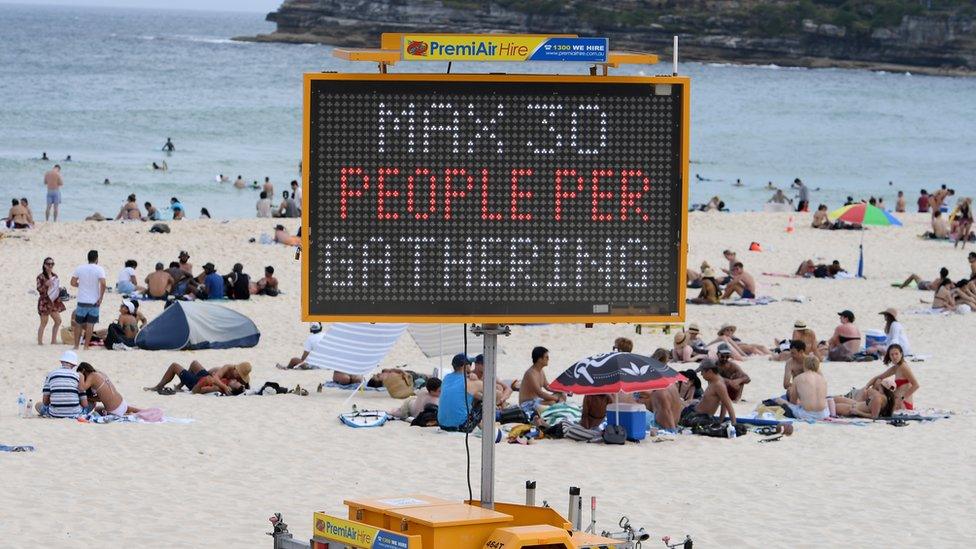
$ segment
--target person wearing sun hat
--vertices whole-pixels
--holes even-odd
[[[85,393],[80,387],[80,375],[75,370],[79,363],[77,354],[71,350],[67,350],[60,356],[60,367],[50,372],[45,379],[42,391],[42,400],[35,405],[36,411],[42,416],[56,418],[74,418],[82,415],[88,406],[88,401]]]
[[[814,330],[809,327],[804,320],[797,320],[794,322],[791,340],[798,340],[804,342],[807,353],[814,354],[820,359],[823,359],[823,354],[818,347],[818,340]],[[789,347],[788,348],[789,341],[786,341],[787,347],[777,358],[780,360],[787,360],[790,358]]]
[[[749,356],[769,355],[773,353],[763,345],[746,343],[735,336],[736,326],[730,323],[725,323],[720,327],[716,339],[709,344],[711,346],[717,343],[725,343],[731,348],[733,356],[736,360],[743,360]]]
[[[718,304],[720,300],[721,292],[718,281],[716,279],[716,272],[709,266],[705,266],[701,274],[700,283],[701,290],[699,294],[696,298],[692,298],[691,302],[697,304]]]
[[[900,345],[905,356],[911,356],[913,353],[903,325],[898,319],[898,311],[894,308],[889,308],[878,313],[885,318],[885,340],[883,344],[873,346],[867,349],[867,352],[883,354],[891,344],[896,344]]]
[[[674,344],[672,352],[672,359],[679,362],[687,362],[692,361],[693,350],[690,344],[692,337],[690,333],[686,331],[680,331],[675,333],[673,340],[674,340]]]

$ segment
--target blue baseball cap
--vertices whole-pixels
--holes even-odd
[[[457,353],[452,359],[452,367],[456,369],[470,364],[474,361],[464,353]]]

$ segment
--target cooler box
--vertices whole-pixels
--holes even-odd
[[[647,411],[645,406],[639,404],[627,403],[613,403],[607,406],[607,413],[606,417],[608,425],[622,425],[626,431],[628,440],[642,440],[646,437],[647,429]],[[619,423],[618,420],[618,410],[619,412]]]
[[[881,330],[865,330],[865,348],[869,348],[873,346],[880,345],[884,345],[886,338],[885,333]]]

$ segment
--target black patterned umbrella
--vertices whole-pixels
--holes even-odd
[[[612,352],[581,359],[550,383],[550,390],[576,394],[613,394],[621,392],[630,392],[649,391],[665,388],[679,381],[688,381],[685,377],[667,365],[652,358],[631,353]]]

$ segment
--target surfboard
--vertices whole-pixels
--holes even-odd
[[[339,420],[347,426],[357,428],[380,427],[390,418],[387,412],[375,410],[353,410],[352,412],[339,413]]]
[[[787,418],[783,420],[776,420],[757,418],[745,418],[737,417],[737,423],[759,426],[773,426],[788,423],[793,423],[792,419]]]

